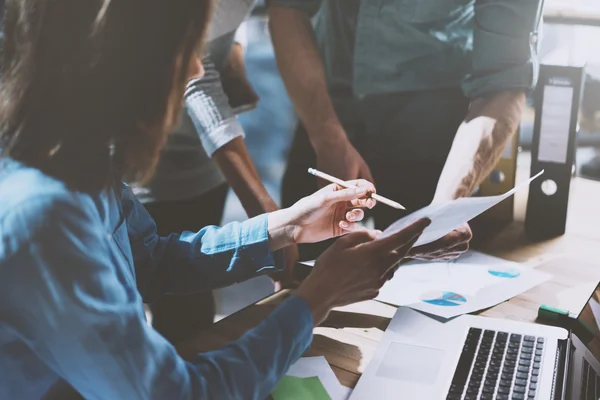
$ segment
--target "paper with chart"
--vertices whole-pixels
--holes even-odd
[[[326,359],[322,357],[305,357],[301,358],[291,366],[285,377],[290,377],[304,379],[309,379],[304,381],[292,380],[287,380],[284,384],[278,391],[274,391],[272,395],[276,400],[276,396],[283,399],[293,396],[282,396],[281,388],[288,392],[294,388],[298,391],[307,391],[302,398],[307,400],[311,398],[307,393],[312,393],[314,387],[319,385],[310,378],[317,378],[323,386],[331,400],[347,400],[353,390],[341,385]]]
[[[513,194],[517,191],[528,186],[532,181],[542,175],[544,171],[542,171],[538,174],[502,195],[497,196],[461,198],[450,202],[439,204],[433,204],[414,212],[407,216],[398,220],[388,227],[378,238],[386,237],[403,229],[420,219],[427,217],[432,221],[415,244],[415,246],[423,245],[434,241],[441,238],[456,228],[474,218]]]
[[[527,266],[472,251],[470,251],[458,259],[451,262],[411,262],[403,265],[397,270],[392,279],[383,286],[376,300],[399,306],[406,306],[444,318],[451,318],[458,315],[469,313],[493,306],[522,293],[550,279],[550,275]]]

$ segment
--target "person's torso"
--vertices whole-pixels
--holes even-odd
[[[315,19],[316,36],[324,59],[328,83],[332,97],[353,95],[357,97],[381,93],[402,92],[457,87],[470,69],[473,34],[474,0],[325,0]]]
[[[11,292],[18,292],[21,280],[26,278],[19,272],[20,254],[29,251],[29,246],[35,239],[29,229],[11,218],[12,211],[21,206],[42,201],[47,201],[67,195],[74,199],[80,207],[81,212],[94,216],[98,231],[105,232],[106,242],[97,249],[89,248],[88,252],[103,251],[102,256],[114,269],[119,281],[131,295],[139,298],[139,294],[137,290],[133,259],[128,234],[127,225],[123,214],[119,195],[113,191],[107,191],[97,196],[71,192],[60,182],[45,175],[38,170],[7,159],[0,159],[0,289],[7,298],[19,298],[19,296],[11,296]],[[56,372],[50,369],[34,352],[37,338],[25,336],[26,328],[22,323],[29,318],[40,318],[42,315],[21,315],[15,320],[14,310],[18,305],[0,304],[0,386],[0,399],[40,399],[53,388],[59,388],[59,395],[69,391],[68,385],[62,384]],[[43,224],[45,216],[40,213],[38,223]],[[139,312],[143,313],[141,298]]]

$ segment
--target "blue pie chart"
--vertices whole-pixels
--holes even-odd
[[[453,292],[434,292],[432,293],[428,293],[422,296],[422,301],[428,304],[439,306],[445,306],[449,307],[458,306],[465,304],[468,300],[463,296]]]
[[[517,269],[511,268],[492,268],[488,270],[488,273],[494,276],[502,278],[514,278],[519,277],[520,273]]]

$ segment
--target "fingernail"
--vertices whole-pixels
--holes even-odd
[[[367,205],[370,209],[374,207],[375,205],[375,200],[371,199],[367,200]]]
[[[344,228],[348,228],[349,226],[349,224],[345,221],[341,221],[339,225],[340,225],[340,227]]]
[[[356,218],[356,214],[353,212],[349,212],[347,216],[347,219],[350,221],[354,221]]]

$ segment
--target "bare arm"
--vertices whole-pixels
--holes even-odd
[[[292,7],[287,7],[272,3],[269,7],[269,24],[279,69],[291,99],[307,133],[317,158],[317,168],[345,180],[360,178],[373,181],[369,168],[364,160],[350,142],[335,112],[328,90],[323,60],[317,47],[313,31],[308,14]],[[337,154],[332,158],[330,154]]]
[[[525,102],[525,94],[523,90],[501,91],[493,95],[477,99],[472,102],[466,118],[459,128],[438,182],[433,203],[441,203],[461,197],[470,196],[475,189],[489,174],[500,158],[510,139],[517,130]],[[464,224],[434,243],[414,248],[411,252],[411,257],[423,260],[448,260],[458,257],[469,248],[468,244],[472,237],[472,233],[468,224]]]
[[[525,92],[518,90],[512,91],[503,91],[491,96],[478,99],[472,102],[467,117],[459,128],[437,186],[434,201],[441,202],[460,197],[469,196],[475,189],[489,174],[500,158],[511,137],[517,130],[525,103]]]
[[[280,209],[265,188],[246,148],[243,137],[238,136],[214,152],[212,156],[212,160],[216,163],[242,204],[248,216],[251,217]],[[221,74],[223,89],[228,96],[231,104],[232,96],[241,95],[240,101],[247,103],[252,107],[259,101],[247,77],[242,46],[236,42],[232,47],[227,67]]]
[[[269,212],[277,210],[278,206],[268,193],[261,180],[252,161],[245,145],[243,137],[237,137],[229,142],[214,153],[212,158],[216,163],[232,188],[240,200],[248,216],[252,217],[265,212]]]
[[[269,10],[269,25],[276,54],[279,69],[289,94],[299,116],[308,132],[311,142],[315,148],[319,147],[322,141],[329,138],[318,134],[325,128],[331,128],[340,135],[345,135],[335,112],[328,92],[322,58],[317,47],[309,17],[301,11],[271,3]]]
[[[237,44],[233,44],[227,67],[219,74],[209,57],[202,60],[206,70],[205,76],[201,79],[191,83],[186,92],[186,103],[190,114],[198,131],[205,149],[217,165],[240,200],[249,217],[278,209],[277,205],[270,196],[262,183],[245,145],[243,129],[237,120],[234,111],[230,105],[230,100],[225,91],[225,87],[230,88],[230,96],[237,96],[234,100],[252,106],[259,100],[246,77],[246,72],[243,59],[243,49]]]
[[[540,22],[543,1],[537,0],[516,2],[509,0],[476,0],[474,10],[474,30],[472,64],[471,72],[463,83],[463,90],[472,100],[468,114],[458,131],[438,184],[435,196],[437,202],[464,196],[469,196],[491,171],[499,159],[508,142],[517,129],[525,103],[525,92],[535,86],[537,62],[537,43],[534,39]]]

